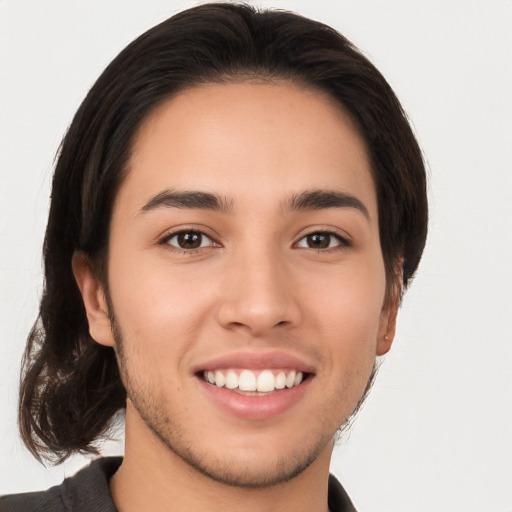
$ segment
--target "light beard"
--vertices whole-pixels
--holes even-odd
[[[380,363],[377,358],[374,362],[372,370],[362,395],[353,411],[341,425],[336,432],[334,439],[336,445],[340,445],[343,441],[347,434],[349,434],[352,428],[358,414],[362,408],[375,382],[380,367]]]
[[[265,464],[265,469],[260,470],[238,461],[232,453],[221,460],[215,459],[209,454],[199,452],[196,445],[186,440],[178,424],[172,420],[165,407],[161,406],[153,393],[132,379],[128,370],[129,363],[125,351],[123,335],[113,314],[110,320],[116,344],[116,354],[122,380],[128,398],[142,420],[164,446],[188,465],[201,474],[217,482],[228,486],[251,489],[276,486],[297,477],[316,460],[333,438],[338,442],[345,431],[352,425],[355,415],[360,409],[372,386],[376,373],[376,364],[374,366],[364,392],[352,414],[346,419],[333,436],[329,431],[328,422],[321,422],[327,426],[321,429],[325,434],[307,445],[302,444],[300,449],[280,456],[272,463]]]
[[[258,471],[248,465],[237,460],[235,455],[227,456],[221,460],[215,459],[210,455],[198,453],[194,445],[188,444],[174,427],[169,417],[158,417],[157,408],[149,406],[145,400],[142,405],[130,398],[132,404],[147,426],[163,444],[169,450],[194,470],[218,483],[232,487],[251,489],[258,489],[275,486],[291,480],[303,472],[309,465],[315,461],[327,444],[319,441],[316,446],[305,448],[300,452],[295,452],[281,456],[274,462],[266,464],[265,469]]]

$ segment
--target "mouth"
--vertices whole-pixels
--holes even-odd
[[[231,368],[227,369],[203,370],[197,375],[207,383],[218,388],[223,388],[242,395],[249,396],[264,396],[281,391],[286,390],[300,386],[303,381],[309,378],[311,374],[303,372],[297,369],[278,369],[274,368],[270,369],[260,369],[256,370],[250,369]]]
[[[270,420],[294,410],[302,404],[306,404],[305,400],[316,374],[316,367],[304,359],[289,353],[274,350],[258,352],[243,351],[221,355],[213,359],[200,363],[193,370],[199,387],[209,403],[218,411],[222,411],[222,418],[226,415],[244,420]]]

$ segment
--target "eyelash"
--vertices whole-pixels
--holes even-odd
[[[220,247],[220,244],[213,239],[213,238],[202,231],[194,229],[184,229],[165,236],[159,243],[161,245],[167,246],[170,250],[190,255],[200,252],[206,248],[211,247]],[[328,247],[317,248],[313,247],[302,247],[304,248],[314,250],[319,253],[349,247],[351,246],[351,242],[346,238],[333,231],[325,230],[320,230],[316,231],[313,231],[302,236],[298,241],[294,243],[294,247],[299,247],[300,242],[307,239],[308,237],[319,236],[329,237],[329,242]],[[199,237],[200,243],[199,247],[191,248],[186,248],[171,244],[170,241],[175,238],[179,237],[181,235],[195,235]],[[203,246],[204,238],[210,240],[210,244]],[[333,239],[337,241],[337,245],[330,247]]]
[[[164,237],[158,244],[166,246],[172,251],[181,252],[185,254],[194,254],[201,251],[207,247],[221,247],[213,238],[202,231],[195,229],[184,229],[172,233]],[[195,235],[200,237],[200,246],[196,248],[188,248],[180,247],[177,245],[173,245],[169,242],[174,238],[178,237],[181,235]],[[210,240],[211,244],[203,247],[204,238]]]
[[[305,240],[309,237],[318,236],[329,237],[329,242],[328,247],[317,248],[313,247],[303,247],[305,248],[314,250],[318,252],[323,252],[350,247],[351,245],[350,241],[346,238],[335,232],[327,230],[317,230],[309,233],[301,237],[294,245],[298,245],[301,241]],[[334,239],[338,243],[334,246],[330,248],[330,245]]]

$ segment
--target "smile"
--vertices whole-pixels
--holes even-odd
[[[220,355],[210,360],[199,362],[192,370],[201,391],[207,399],[208,403],[223,414],[244,420],[259,421],[271,420],[282,415],[304,403],[304,399],[312,385],[318,372],[318,367],[305,359],[283,351],[268,350],[259,352],[241,351]]]
[[[238,392],[249,392],[268,393],[284,389],[298,386],[304,379],[304,375],[301,371],[295,370],[286,370],[266,369],[258,371],[247,369],[238,370],[234,369],[229,369],[225,370],[212,370],[203,372],[203,377],[205,381],[220,388],[224,388]]]

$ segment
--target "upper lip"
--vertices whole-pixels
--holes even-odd
[[[212,371],[220,369],[239,368],[252,370],[275,369],[283,369],[288,368],[300,371],[304,373],[314,373],[314,367],[312,364],[298,356],[280,351],[253,352],[243,351],[230,353],[215,357],[199,364],[194,367],[193,372]]]

